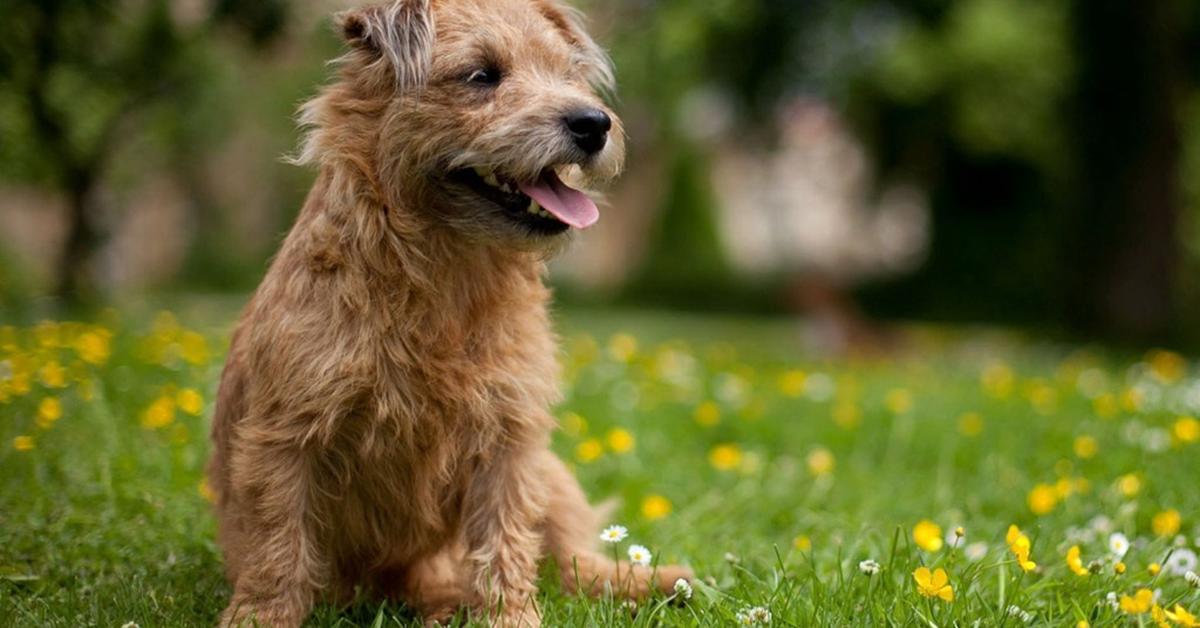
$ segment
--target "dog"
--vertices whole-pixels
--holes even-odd
[[[300,110],[307,133],[295,160],[318,170],[313,188],[266,276],[237,323],[217,396],[212,433],[214,448],[208,470],[232,600],[219,619],[223,625],[300,626],[317,602],[345,603],[364,594],[402,601],[432,623],[466,610],[493,626],[537,626],[536,581],[539,560],[551,556],[568,591],[639,598],[693,576],[684,566],[648,568],[610,560],[595,550],[600,520],[566,466],[548,449],[558,397],[556,343],[547,312],[545,263],[573,232],[598,220],[597,206],[580,188],[616,177],[623,164],[623,127],[601,97],[614,86],[610,62],[582,27],[581,16],[554,0],[397,0],[340,14],[336,23],[349,51],[338,62],[337,78]]]

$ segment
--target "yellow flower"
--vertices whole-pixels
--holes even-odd
[[[1147,569],[1151,576],[1157,576],[1161,571],[1161,565],[1158,563],[1151,563]]]
[[[34,336],[39,346],[46,348],[55,348],[61,345],[60,326],[56,322],[42,320],[34,327]]]
[[[1126,572],[1127,568],[1126,563],[1119,561],[1114,564],[1113,569],[1114,567],[1114,572],[1118,575],[1122,575]]]
[[[1088,621],[1084,620],[1079,620],[1076,625],[1076,628],[1090,628],[1090,625]]]
[[[635,444],[634,436],[628,431],[622,428],[615,428],[608,431],[606,438],[607,444],[612,451],[619,454],[627,453],[633,449]]]
[[[802,370],[790,370],[781,375],[778,382],[778,386],[781,393],[787,397],[798,398],[804,393],[807,376]]]
[[[586,419],[577,413],[569,412],[563,416],[561,423],[563,431],[568,435],[575,437],[583,435],[587,432],[588,426]]]
[[[1181,525],[1181,516],[1178,510],[1172,508],[1158,513],[1152,518],[1152,529],[1157,536],[1164,537],[1173,536],[1179,532]]]
[[[15,450],[23,452],[32,450],[35,446],[35,442],[32,436],[22,435],[14,438],[12,442],[12,446]]]
[[[49,429],[62,415],[61,403],[58,399],[51,397],[46,397],[41,400],[38,407],[37,417],[36,421],[39,427],[45,429]]]
[[[921,549],[930,552],[935,552],[941,549],[944,544],[942,530],[939,525],[929,520],[921,520],[914,526],[912,534],[915,542]]]
[[[203,399],[199,392],[191,388],[184,388],[177,393],[176,398],[176,404],[181,411],[194,416],[198,416],[203,411]]]
[[[1193,614],[1188,611],[1180,604],[1176,604],[1173,611],[1165,611],[1165,616],[1182,628],[1200,628],[1200,620]]]
[[[1075,455],[1081,459],[1089,459],[1094,457],[1098,452],[1098,442],[1094,437],[1087,435],[1081,435],[1075,439],[1073,448]]]
[[[638,342],[633,336],[623,333],[614,334],[609,340],[608,345],[608,354],[613,360],[621,362],[630,362],[636,354],[638,347]]]
[[[1121,407],[1128,412],[1137,412],[1141,410],[1143,398],[1143,394],[1139,391],[1133,388],[1128,388],[1122,392],[1120,403]]]
[[[1154,593],[1150,590],[1144,588],[1137,591],[1133,597],[1126,595],[1120,597],[1119,604],[1122,611],[1128,614],[1141,614],[1149,612],[1153,604]]]
[[[76,392],[80,399],[87,401],[92,401],[95,397],[95,381],[90,379],[79,382]]]
[[[920,567],[913,572],[913,576],[917,584],[919,593],[926,597],[936,597],[951,603],[954,599],[954,593],[945,569],[939,568],[932,572],[926,567]]]
[[[589,463],[595,461],[603,455],[604,451],[603,445],[598,439],[592,438],[579,443],[576,448],[576,458],[583,463]]]
[[[1163,350],[1150,351],[1147,359],[1151,372],[1161,383],[1170,384],[1177,382],[1183,377],[1187,369],[1186,360],[1180,355],[1171,351]]]
[[[894,414],[904,414],[910,411],[914,405],[912,393],[906,389],[900,388],[891,390],[886,396],[884,403],[885,407]]]
[[[163,395],[151,403],[143,413],[141,420],[141,425],[147,429],[156,429],[164,427],[172,423],[175,417],[175,399],[171,396]]]
[[[111,332],[102,328],[82,333],[75,341],[75,349],[81,359],[90,364],[97,365],[104,364],[109,358],[111,354]]]
[[[1036,411],[1042,414],[1051,414],[1056,408],[1058,395],[1056,390],[1052,387],[1041,380],[1032,382],[1028,387],[1026,393],[1029,401]]]
[[[180,354],[183,359],[190,364],[199,366],[205,364],[209,358],[209,352],[206,339],[200,334],[192,331],[186,331],[181,334],[179,338]]]
[[[1167,620],[1167,616],[1165,611],[1158,604],[1154,604],[1151,610],[1151,615],[1152,619],[1159,628],[1171,628],[1171,624]]]
[[[721,411],[718,405],[712,401],[704,401],[697,406],[694,412],[693,418],[699,424],[706,427],[716,425],[720,420]]]
[[[1030,559],[1031,543],[1028,537],[1015,525],[1010,525],[1005,538],[1010,550],[1017,559],[1018,564],[1022,570],[1028,572],[1036,569],[1037,564]]]
[[[1093,399],[1093,410],[1100,418],[1113,418],[1119,413],[1119,407],[1116,398],[1112,393],[1105,393]]]
[[[709,461],[712,466],[718,470],[723,471],[729,471],[735,469],[740,466],[743,458],[743,454],[740,448],[736,444],[728,443],[718,445],[711,450],[709,454]]]
[[[1038,483],[1030,492],[1027,497],[1027,503],[1032,512],[1037,515],[1044,515],[1050,512],[1057,506],[1059,498],[1059,493],[1054,486],[1042,483]]]
[[[861,422],[862,413],[858,405],[850,401],[844,401],[836,404],[832,411],[835,424],[844,429],[850,430],[856,428]]]
[[[1185,416],[1177,419],[1173,426],[1173,432],[1176,439],[1182,443],[1192,443],[1200,441],[1200,420],[1190,416]]]
[[[809,551],[812,547],[812,545],[810,537],[806,535],[797,535],[793,541],[793,546],[799,551]]]
[[[808,454],[806,461],[810,473],[815,476],[822,476],[831,473],[835,466],[835,459],[832,453],[828,450],[824,448],[817,448]]]
[[[974,437],[979,435],[983,430],[984,425],[983,420],[980,414],[975,412],[969,412],[960,416],[958,420],[958,429],[961,434],[968,437]]]
[[[672,511],[672,504],[668,499],[660,495],[652,494],[647,496],[642,500],[641,507],[641,511],[644,518],[651,521],[661,519],[667,516]]]
[[[1117,481],[1117,488],[1125,497],[1132,497],[1138,494],[1141,489],[1141,480],[1137,475],[1131,473],[1119,477]]]
[[[49,388],[62,388],[66,386],[66,370],[58,361],[51,360],[44,365],[39,373],[42,383]]]
[[[1070,548],[1066,556],[1066,561],[1068,566],[1072,572],[1079,576],[1085,576],[1089,575],[1089,571],[1083,564],[1081,558],[1081,551],[1079,546],[1075,545]]]
[[[981,384],[988,395],[998,399],[1005,398],[1011,395],[1015,382],[1015,376],[1011,368],[1002,363],[994,363],[985,368],[981,376]]]
[[[214,501],[214,494],[211,488],[207,477],[202,478],[197,487],[198,492],[201,497],[207,501],[212,502]]]

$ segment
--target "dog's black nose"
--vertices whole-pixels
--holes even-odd
[[[567,115],[564,120],[568,130],[578,147],[590,155],[598,152],[605,147],[608,133],[612,126],[612,120],[605,112],[599,109],[592,108],[577,110]]]

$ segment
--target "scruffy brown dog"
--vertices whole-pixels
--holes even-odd
[[[566,184],[616,176],[623,156],[621,126],[594,91],[613,85],[608,61],[571,12],[553,0],[400,0],[340,15],[339,28],[352,50],[341,60],[338,80],[302,109],[310,131],[298,161],[316,166],[320,174],[300,216],[237,327],[219,391],[213,429],[215,451],[208,471],[216,496],[220,541],[234,593],[221,623],[298,627],[318,600],[346,601],[362,590],[409,603],[432,622],[465,606],[494,625],[538,625],[533,598],[538,561],[547,554],[555,557],[567,588],[638,596],[692,575],[682,567],[640,568],[611,562],[594,550],[599,524],[576,481],[548,448],[557,393],[556,347],[546,310],[544,263],[571,228],[585,228],[599,217],[593,201]]]

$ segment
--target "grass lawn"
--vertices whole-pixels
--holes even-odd
[[[772,625],[1155,626],[1158,620],[1190,626],[1175,605],[1200,613],[1200,580],[1189,584],[1200,536],[1200,422],[1200,370],[1178,355],[1161,351],[1123,361],[1098,350],[1016,339],[992,332],[914,330],[904,357],[871,361],[825,361],[802,352],[798,329],[785,322],[695,318],[639,313],[592,312],[567,315],[562,322],[567,393],[555,447],[573,466],[593,499],[619,499],[614,523],[629,527],[629,538],[613,549],[624,554],[631,542],[646,545],[658,560],[687,562],[701,578],[689,603],[652,599],[634,611],[610,600],[580,600],[560,594],[552,578],[544,578],[540,600],[546,626],[721,625],[762,620],[766,608]],[[114,314],[88,325],[45,323],[32,328],[0,328],[0,624],[23,626],[211,626],[227,599],[202,472],[208,448],[207,424],[224,345],[223,329],[193,331],[166,314],[141,324]],[[350,609],[318,608],[310,625],[417,625],[403,608],[363,604]],[[913,574],[923,565],[932,570],[922,588]],[[1077,564],[1067,564],[1073,545],[1080,549]]]

